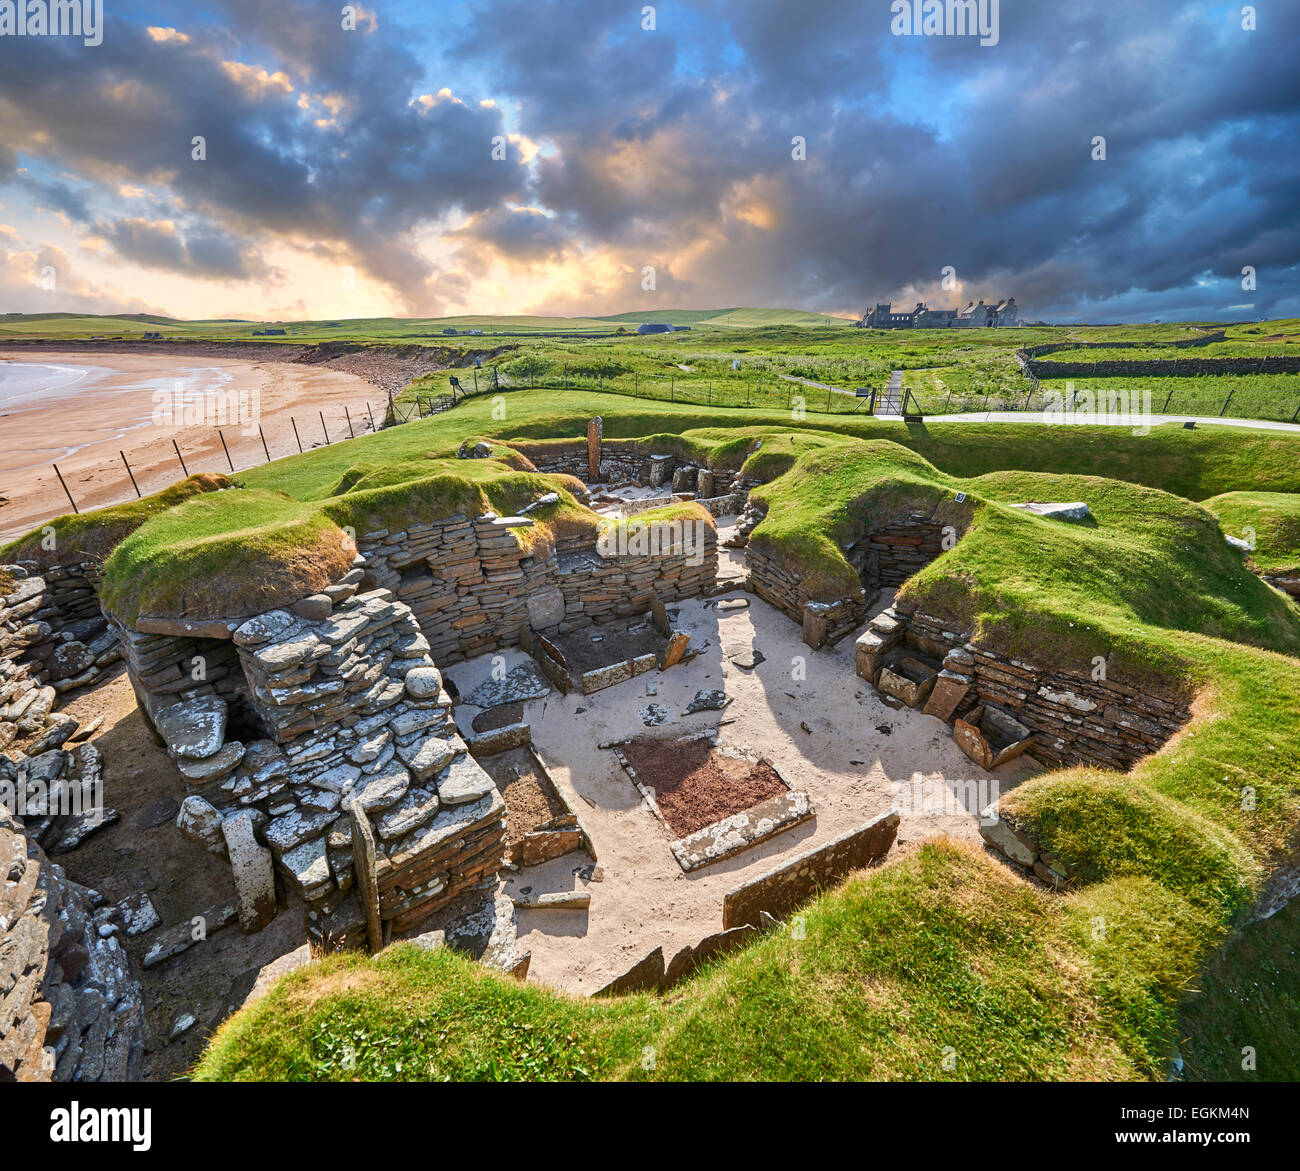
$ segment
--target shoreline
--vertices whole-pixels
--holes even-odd
[[[56,461],[80,512],[137,499],[121,455],[124,451],[140,492],[146,496],[196,472],[230,473],[299,451],[366,432],[382,419],[385,391],[359,374],[320,364],[245,357],[241,360],[198,353],[125,352],[117,348],[0,346],[0,364],[44,365],[89,373],[43,394],[29,392],[8,403],[0,400],[0,541],[10,540],[71,509],[52,466]]]

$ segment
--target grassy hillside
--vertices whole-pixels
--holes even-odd
[[[1280,492],[1243,492],[1226,493],[1205,501],[1205,507],[1218,518],[1224,531],[1236,537],[1253,541],[1254,547],[1250,554],[1251,561],[1261,572],[1285,576],[1300,573],[1300,494]]]
[[[824,433],[768,432],[759,451],[749,453],[754,436],[714,429],[679,438],[727,459],[764,457],[779,475],[759,491],[771,511],[753,535],[802,567],[833,564],[844,532],[903,507],[953,508],[956,488],[968,492],[965,538],[905,587],[929,612],[971,623],[977,639],[1021,657],[1068,667],[1105,655],[1111,677],[1179,694],[1197,710],[1191,726],[1126,777],[1096,769],[1069,769],[1024,783],[1003,804],[1075,877],[1063,896],[1045,896],[968,847],[936,842],[822,897],[807,914],[805,940],[776,933],[668,995],[590,1004],[476,971],[456,957],[395,949],[375,960],[336,958],[294,977],[270,999],[222,1028],[198,1072],[202,1077],[921,1078],[1126,1078],[1159,1076],[1182,1038],[1179,1010],[1218,1020],[1219,1011],[1187,998],[1248,910],[1300,827],[1300,614],[1245,570],[1207,510],[1159,490],[1095,477],[1012,471],[958,479],[895,443]],[[1006,507],[1023,498],[1084,498],[1094,506],[1092,526],[1045,521]],[[1188,1046],[1204,1064],[1227,1060],[1204,1030]],[[1230,996],[1229,985],[1207,981],[1201,997]],[[343,1043],[355,1051],[356,1065],[338,1062]],[[1258,797],[1244,808],[1243,786]]]
[[[1067,891],[1049,897],[968,847],[934,843],[823,897],[810,914],[806,940],[777,932],[669,995],[593,1004],[510,983],[453,957],[395,949],[374,961],[349,956],[313,966],[221,1030],[199,1072],[204,1077],[888,1077],[1158,1077],[1181,1040],[1205,1072],[1225,1068],[1221,1037],[1206,1023],[1242,1015],[1232,978],[1213,977],[1222,945],[1263,948],[1283,966],[1264,929],[1232,940],[1274,870],[1289,859],[1300,817],[1300,611],[1252,574],[1222,538],[1218,515],[1195,500],[1280,487],[1300,493],[1300,437],[1162,427],[1147,437],[1115,429],[886,423],[829,416],[739,412],[722,427],[707,409],[646,402],[626,411],[610,396],[521,392],[505,396],[506,418],[493,418],[490,399],[473,400],[445,414],[267,465],[240,477],[241,488],[192,498],[144,519],[107,560],[104,596],[115,606],[185,605],[223,574],[222,598],[244,578],[295,584],[287,552],[336,545],[346,526],[386,525],[486,505],[508,510],[553,489],[561,498],[538,527],[591,524],[558,477],[537,476],[527,458],[582,434],[591,414],[603,414],[606,437],[665,447],[761,477],[768,516],[752,535],[833,598],[856,581],[842,557],[843,539],[900,510],[921,506],[965,532],[960,543],[910,580],[903,591],[931,612],[971,626],[978,640],[1018,657],[1080,670],[1101,654],[1113,680],[1139,682],[1191,705],[1193,723],[1126,776],[1083,767],[1042,776],[1017,788],[1003,806],[1070,871]],[[1095,512],[1092,524],[1050,522],[1008,507],[1023,499],[1087,499]],[[459,443],[482,435],[495,443],[493,459],[456,460]]]

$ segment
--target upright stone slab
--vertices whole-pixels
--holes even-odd
[[[600,478],[601,450],[603,434],[603,420],[599,416],[589,420],[587,438],[589,482],[598,482]]]
[[[807,602],[803,610],[803,642],[815,650],[825,645],[829,636],[829,628],[828,607],[821,603]]]
[[[243,933],[248,934],[259,931],[269,924],[277,912],[273,861],[271,851],[258,843],[255,837],[252,810],[244,809],[223,819],[221,829],[230,859],[234,879],[240,927]]]
[[[888,853],[896,836],[900,819],[898,813],[888,813],[840,836],[822,846],[800,854],[783,864],[728,892],[723,899],[723,927],[729,929],[745,925],[760,927],[762,913],[782,917],[798,909],[819,891],[835,885],[852,870],[861,869]]]
[[[368,818],[362,809],[354,803],[351,813],[351,836],[356,889],[366,918],[367,942],[372,953],[379,951],[383,946],[383,934],[380,913],[374,836]]]

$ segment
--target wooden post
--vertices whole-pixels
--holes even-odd
[[[345,415],[347,422],[350,438],[355,438],[355,433],[354,433],[350,418],[350,411],[345,403]]]
[[[318,412],[322,424],[322,428],[326,445],[329,445],[328,433],[323,415],[323,410]]]
[[[300,454],[304,452],[299,433],[296,426],[296,421],[291,415],[291,423],[295,437],[296,442],[299,449]]]
[[[261,424],[259,423],[258,428],[267,462],[271,462],[271,458],[269,454],[269,448]]]
[[[351,806],[351,833],[355,883],[365,914],[369,949],[372,954],[383,948],[383,928],[380,916],[377,878],[375,870],[376,847],[372,829],[364,811],[354,799]]]
[[[142,498],[142,495],[135,480],[124,452],[120,450],[119,452],[127,471],[138,498]]]
[[[79,510],[66,483],[63,478],[61,473],[56,464],[53,464],[54,469],[63,488],[75,513],[79,513]]]
[[[375,423],[372,407],[367,400],[366,404],[367,410],[370,420],[372,431],[377,431],[378,429]]]
[[[188,478],[188,472],[182,455],[175,439],[173,439],[173,443],[174,449],[177,455],[182,468],[183,474]]]
[[[235,470],[234,465],[227,447],[222,430],[218,429],[219,437],[231,471]]]

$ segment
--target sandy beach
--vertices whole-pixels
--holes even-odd
[[[350,432],[358,435],[371,428],[371,419],[381,422],[385,393],[357,375],[319,366],[270,361],[241,361],[208,356],[101,352],[79,348],[75,353],[51,350],[0,353],[0,540],[12,538],[69,509],[68,499],[53,469],[56,462],[80,511],[137,498],[120,454],[124,451],[140,491],[147,496],[184,476],[175,443],[189,473],[240,470],[266,461],[259,423],[272,459],[298,452],[293,423],[304,449],[347,438]]]

